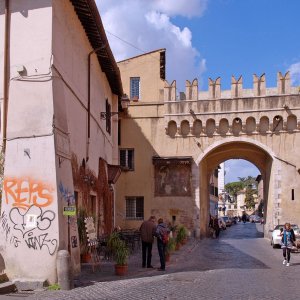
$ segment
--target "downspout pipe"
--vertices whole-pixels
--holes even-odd
[[[88,57],[88,104],[87,111],[88,109],[87,135],[88,139],[87,140],[87,146],[86,159],[86,163],[89,159],[89,153],[90,135],[90,128],[91,110],[91,69],[91,55],[107,47],[107,44],[105,44],[89,52]]]
[[[7,121],[8,99],[8,85],[9,79],[8,81],[9,71],[9,54],[8,56],[9,50],[10,29],[9,22],[10,24],[9,13],[10,9],[9,8],[9,0],[5,0],[5,13],[4,44],[4,69],[3,90],[3,128],[2,133],[3,137],[2,150],[5,154],[6,145],[7,133]]]

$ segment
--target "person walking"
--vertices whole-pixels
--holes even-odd
[[[166,242],[166,237],[169,233],[167,226],[164,223],[162,218],[158,219],[158,224],[156,229],[157,245],[159,255],[160,259],[160,268],[157,270],[161,271],[165,271],[165,260]]]
[[[290,263],[291,251],[294,245],[296,238],[295,240],[295,235],[290,223],[285,223],[284,227],[280,234],[281,237],[282,235],[281,246],[282,250],[283,248],[283,258],[284,256],[283,264],[287,266],[290,266]]]
[[[142,242],[142,266],[144,269],[147,265],[147,268],[154,268],[151,264],[152,254],[152,247],[156,230],[156,226],[155,222],[156,220],[155,216],[151,216],[148,220],[143,222],[140,227],[141,238]]]
[[[243,212],[242,216],[242,220],[244,224],[245,224],[247,220],[247,216],[245,212]]]
[[[213,219],[213,228],[215,232],[215,237],[218,238],[220,233],[220,228],[219,224],[218,215],[216,215]]]

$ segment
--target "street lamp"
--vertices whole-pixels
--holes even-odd
[[[122,110],[127,111],[130,100],[127,94],[123,94],[121,98],[121,106]],[[100,112],[100,118],[103,120],[110,119],[112,116],[117,115],[121,112],[117,111],[119,112]]]

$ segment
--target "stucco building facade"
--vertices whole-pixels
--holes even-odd
[[[57,282],[56,257],[59,250],[70,250],[74,274],[80,272],[79,243],[76,216],[67,217],[64,213],[66,207],[83,208],[95,214],[98,232],[110,231],[113,224],[114,168],[118,163],[118,149],[117,144],[118,116],[111,117],[110,112],[117,112],[119,99],[122,94],[122,87],[119,71],[109,46],[96,5],[93,0],[79,1],[60,0],[26,1],[11,0],[0,2],[0,81],[1,85],[0,92],[2,115],[1,133],[5,150],[5,164],[0,233],[0,251],[4,259],[6,272],[10,279],[15,280]],[[109,117],[104,120],[100,118],[101,112],[105,112]]]
[[[162,73],[165,67],[166,54],[164,48],[156,51],[128,59],[118,63],[125,91],[132,100],[128,110],[128,114],[121,119],[121,134],[120,155],[125,158],[123,164],[127,171],[122,174],[117,185],[118,192],[116,205],[118,213],[116,217],[116,223],[122,227],[137,228],[142,220],[153,214],[168,221],[183,224],[198,236],[205,236],[207,232],[208,219],[210,207],[209,194],[209,185],[212,172],[224,161],[237,158],[248,160],[258,168],[262,176],[265,205],[266,231],[287,220],[297,222],[297,216],[300,212],[299,192],[300,160],[297,154],[300,144],[299,134],[300,104],[299,89],[291,86],[289,74],[278,73],[277,88],[266,88],[266,76],[253,75],[253,89],[242,89],[242,77],[238,78],[232,77],[231,90],[221,91],[221,79],[209,79],[208,91],[199,91],[197,79],[186,81],[186,92],[178,93],[175,81],[168,83]],[[121,138],[126,135],[126,140]]]

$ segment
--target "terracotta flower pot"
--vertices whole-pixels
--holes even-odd
[[[91,261],[91,257],[90,253],[84,253],[86,254],[81,254],[81,262],[84,263],[89,263]]]
[[[115,274],[119,276],[125,276],[128,272],[128,265],[115,265]]]
[[[180,244],[176,244],[175,249],[176,251],[180,250]]]
[[[187,243],[187,239],[186,238],[182,240],[181,244],[184,245]]]

